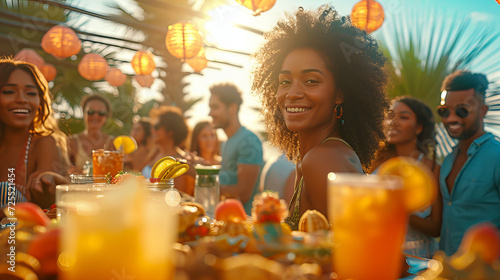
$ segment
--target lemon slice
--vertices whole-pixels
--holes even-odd
[[[379,167],[377,174],[384,175],[393,175],[401,177],[403,179],[404,189],[404,196],[406,207],[409,212],[414,212],[428,207],[435,198],[437,194],[437,185],[433,175],[427,166],[409,157],[396,157],[388,160]]]
[[[162,178],[161,174],[162,175],[166,175],[165,174],[169,169],[171,167],[179,164],[175,158],[171,156],[166,156],[157,161],[153,166],[151,172],[151,178]]]
[[[133,152],[137,149],[138,146],[134,138],[127,136],[123,135],[117,137],[113,140],[113,144],[117,151],[118,150],[123,150],[124,154],[129,154]]]
[[[162,181],[164,179],[173,179],[184,174],[185,173],[189,170],[189,165],[185,164],[179,164],[170,169],[162,178],[161,176]]]

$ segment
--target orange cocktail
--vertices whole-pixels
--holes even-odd
[[[114,177],[119,171],[123,170],[124,156],[123,151],[110,151],[102,149],[92,151],[93,163],[93,173],[94,177],[103,177],[109,173]]]
[[[404,193],[401,179],[397,177],[340,173],[330,173],[328,177],[329,183],[329,217],[333,224],[333,240],[334,244],[333,259],[333,270],[337,275],[337,279],[348,279],[363,280],[382,279],[387,280],[398,279],[401,272],[402,258],[401,248],[404,238],[408,216],[404,200]]]

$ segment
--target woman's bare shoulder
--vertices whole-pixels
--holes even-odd
[[[304,157],[302,162],[303,168],[310,169],[316,169],[316,168],[329,170],[328,172],[334,171],[341,172],[347,172],[357,170],[362,166],[355,152],[345,144],[339,141],[328,141],[311,149]]]
[[[52,135],[48,135],[46,136],[37,136],[33,138],[33,143],[31,144],[37,148],[35,149],[40,149],[53,147],[57,147],[57,143],[55,139]]]

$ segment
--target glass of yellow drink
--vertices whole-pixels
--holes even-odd
[[[399,177],[387,176],[367,175],[347,173],[329,173],[328,178],[328,192],[329,218],[333,225],[333,270],[337,275],[337,279],[366,280],[379,279],[390,280],[399,278],[401,271],[402,259],[401,246],[403,242],[407,223],[407,211],[405,205],[402,181]]]
[[[73,205],[71,209],[65,212],[60,221],[62,229],[60,248],[61,248],[58,264],[61,269],[60,279],[69,280],[75,280],[144,279],[173,279],[174,271],[174,261],[172,247],[175,238],[177,222],[174,210],[165,203],[164,193],[148,191],[144,188],[133,184],[105,187],[90,184],[88,185],[78,185],[77,189],[71,189],[71,185],[57,186],[56,192],[76,192],[71,194],[59,194],[58,198],[63,199],[63,202],[56,202],[57,205]]]
[[[124,155],[123,151],[110,151],[102,149],[97,150],[92,151],[93,164],[92,169],[93,167],[93,177],[102,177],[109,173],[114,177],[119,171],[123,170],[124,159]]]

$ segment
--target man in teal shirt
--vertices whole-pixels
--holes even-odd
[[[442,85],[441,106],[438,107],[438,114],[442,117],[443,123],[451,137],[459,141],[451,153],[444,159],[440,173],[440,188],[443,199],[443,217],[441,230],[440,249],[450,256],[456,252],[467,229],[478,223],[485,222],[491,222],[500,229],[500,143],[497,137],[484,131],[483,119],[488,109],[484,102],[485,94],[488,84],[486,77],[482,74],[463,71],[458,71],[446,77]]]
[[[237,88],[231,84],[221,84],[210,87],[211,97],[209,102],[210,112],[215,127],[223,129],[228,138],[222,150],[222,156],[221,169],[219,173],[221,189],[220,191],[221,195],[227,198],[232,197],[240,199],[244,206],[246,212],[249,216],[254,196],[257,192],[257,189],[261,168],[263,164],[263,153],[262,144],[259,138],[253,133],[241,125],[238,116],[239,108],[242,102],[241,94]]]

